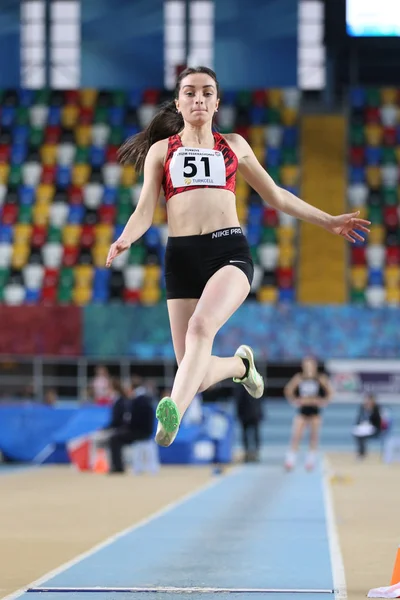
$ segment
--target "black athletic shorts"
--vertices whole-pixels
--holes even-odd
[[[320,407],[315,405],[304,405],[299,408],[299,414],[307,418],[309,418],[320,415]]]
[[[215,231],[209,234],[177,237],[169,237],[166,248],[165,261],[165,274],[167,299],[181,299],[190,298],[199,299],[209,279],[221,268],[231,264],[243,271],[251,285],[254,272],[254,268],[248,243],[240,227],[234,227]]]

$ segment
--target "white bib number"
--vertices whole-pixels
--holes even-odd
[[[226,186],[226,172],[224,158],[220,151],[195,148],[181,147],[175,151],[170,164],[170,170],[173,188],[196,186],[202,185],[207,186]]]

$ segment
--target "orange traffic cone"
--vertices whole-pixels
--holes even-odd
[[[394,585],[400,583],[400,545],[399,547],[396,556],[395,563],[394,567],[391,581],[391,585]]]
[[[93,468],[93,472],[102,474],[107,473],[108,473],[109,469],[108,464],[106,452],[104,449],[98,449],[96,452],[96,456],[94,462]]]

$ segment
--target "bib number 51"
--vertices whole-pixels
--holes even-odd
[[[196,176],[198,172],[198,167],[196,164],[196,156],[184,156],[184,169],[183,173],[184,177],[188,178],[192,178]],[[199,161],[204,163],[204,167],[205,177],[210,177],[210,163],[208,157],[202,157]]]

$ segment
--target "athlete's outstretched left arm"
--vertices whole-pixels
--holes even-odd
[[[353,243],[357,240],[363,241],[362,237],[356,230],[369,233],[368,226],[371,222],[358,218],[359,212],[334,216],[324,212],[302,200],[288,191],[278,187],[259,162],[249,144],[239,135],[234,136],[235,145],[240,149],[239,160],[239,170],[248,183],[260,196],[263,200],[271,206],[294,217],[322,227],[334,234],[340,235]]]

